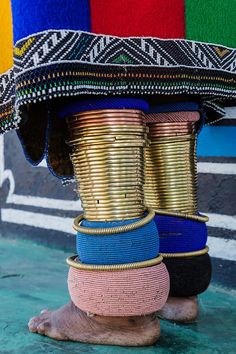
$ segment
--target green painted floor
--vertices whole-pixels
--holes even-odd
[[[189,325],[178,325],[162,320],[162,333],[160,341],[155,346],[144,348],[128,348],[101,346],[64,342],[58,342],[39,335],[28,333],[27,324],[29,318],[39,313],[42,308],[56,308],[69,300],[66,283],[67,267],[64,260],[68,254],[62,251],[48,248],[20,240],[14,241],[0,238],[0,354],[8,354],[27,354],[60,353],[79,354],[84,353],[109,354],[139,354],[186,353],[191,354],[202,353],[206,354],[215,353],[236,353],[236,291],[218,287],[212,285],[208,291],[200,297],[201,307],[201,313],[198,323]]]

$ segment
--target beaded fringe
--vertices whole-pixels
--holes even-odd
[[[224,112],[221,106],[225,101],[236,100],[235,49],[200,42],[185,40],[162,40],[155,38],[136,37],[132,38],[123,38],[69,30],[47,30],[25,38],[17,42],[15,46],[15,67],[7,73],[0,76],[0,133],[16,128],[20,121],[20,109],[28,104],[32,104],[61,97],[69,97],[81,95],[114,95],[118,96],[133,95],[171,95],[176,94],[199,95],[206,101],[205,107],[209,112],[213,111],[221,116]],[[58,52],[58,46],[67,48]],[[37,62],[33,59],[38,52]],[[47,55],[44,54],[46,43]],[[47,60],[50,54],[51,62]],[[72,41],[71,45],[68,49],[68,44]],[[199,59],[201,54],[204,60]]]

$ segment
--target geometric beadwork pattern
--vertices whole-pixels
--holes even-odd
[[[154,66],[161,67],[192,67],[206,69],[218,69],[232,73],[236,73],[236,50],[209,44],[180,39],[181,40],[163,40],[156,38],[146,38],[142,37],[128,38],[122,38],[105,35],[98,35],[85,32],[63,30],[65,31],[49,31],[43,32],[26,39],[22,40],[17,43],[15,53],[20,54],[15,56],[15,65],[16,73],[20,73],[23,70],[33,69],[46,64],[59,63],[64,61],[69,62],[76,61],[80,63],[118,65]]]
[[[106,35],[98,35],[88,32],[64,30],[50,30],[35,34],[17,42],[14,51],[14,69],[0,77],[0,133],[4,131],[15,127],[19,121],[20,107],[30,103],[61,97],[91,94],[116,95],[159,95],[186,94],[196,95],[206,101],[205,108],[222,114],[219,104],[232,100],[236,100],[236,49],[224,47],[217,45],[181,39],[165,40],[148,37],[123,38]]]
[[[19,118],[18,119],[14,113],[15,92],[14,79],[14,74],[13,69],[9,70],[5,73],[1,75],[0,76],[0,134],[17,127]]]

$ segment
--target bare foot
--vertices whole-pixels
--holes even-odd
[[[194,296],[190,297],[185,297],[187,298],[179,297],[169,297],[166,303],[162,309],[158,312],[158,316],[165,319],[174,321],[178,322],[187,323],[195,322],[197,318],[198,314],[198,300],[197,296]]]
[[[127,346],[145,346],[154,344],[158,339],[160,335],[160,326],[158,318],[155,314],[143,316],[125,317],[104,317],[96,315],[88,315],[75,306],[72,302],[71,302],[55,311],[42,311],[40,315],[31,319],[28,324],[29,330],[36,333],[50,337],[57,340],[68,340],[88,343],[114,345]]]

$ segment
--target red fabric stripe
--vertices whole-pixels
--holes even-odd
[[[104,0],[100,1],[96,0],[90,0],[92,32],[102,34],[107,34],[127,37],[128,36],[153,36],[163,38],[185,38],[185,27],[184,4],[184,0]]]

